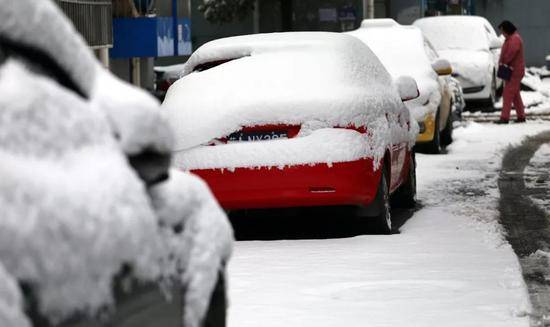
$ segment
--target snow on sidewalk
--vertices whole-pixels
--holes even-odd
[[[530,305],[518,261],[509,244],[502,238],[499,226],[496,222],[498,193],[496,180],[502,152],[510,143],[519,143],[524,136],[535,134],[550,127],[550,123],[534,123],[503,126],[472,124],[457,129],[454,144],[446,155],[434,156],[418,155],[419,199],[426,206],[407,221],[398,234],[387,236],[370,235],[341,239],[255,242],[238,242],[229,269],[230,306],[229,311],[229,326],[489,326],[528,326]]]

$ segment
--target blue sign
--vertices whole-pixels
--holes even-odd
[[[110,52],[111,58],[150,57],[162,57],[180,55],[188,55],[192,53],[191,40],[191,22],[188,18],[178,19],[175,25],[173,17],[139,17],[137,18],[117,18],[113,19],[113,47]],[[177,44],[177,53],[175,50],[175,44]]]

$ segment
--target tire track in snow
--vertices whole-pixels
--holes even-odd
[[[523,276],[526,283],[533,308],[531,319],[531,326],[550,326],[550,267],[548,254],[550,253],[550,224],[545,211],[535,204],[527,195],[531,190],[527,189],[524,179],[524,170],[537,150],[542,144],[550,142],[550,130],[527,139],[519,146],[508,149],[503,158],[502,169],[499,176],[498,184],[501,196],[499,201],[500,221],[506,231],[506,236],[518,256],[523,272]]]

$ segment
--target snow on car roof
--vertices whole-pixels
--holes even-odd
[[[306,121],[322,121],[333,126],[364,125],[367,108],[376,111],[384,107],[399,107],[401,101],[392,85],[391,78],[374,54],[363,43],[352,37],[338,33],[314,32],[295,32],[251,35],[234,37],[213,41],[199,48],[190,58],[184,69],[184,76],[170,87],[163,105],[164,110],[176,133],[176,150],[183,150],[200,145],[238,130],[243,126],[251,126],[263,124],[300,124]],[[198,71],[197,67],[208,65],[214,63],[209,69]]]
[[[381,19],[379,23],[377,19],[372,20],[372,22],[364,22],[359,29],[346,33],[357,38],[366,43],[369,47],[378,57],[392,76],[395,79],[401,76],[412,76],[419,84],[419,79],[432,78],[436,76],[424,48],[424,41],[422,33],[417,27],[400,25],[392,19]]]
[[[437,95],[438,91],[437,75],[433,69],[424,47],[424,38],[419,28],[412,26],[404,26],[399,24],[392,19],[370,19],[363,21],[360,28],[347,33],[363,41],[375,53],[394,79],[404,76],[410,76],[414,78],[417,83],[420,94],[420,98],[406,103],[409,107],[413,106],[417,109],[412,110],[415,118],[423,120],[427,112],[421,109],[424,103],[433,96],[437,98],[433,102],[437,105],[429,110],[434,111],[440,101]]]
[[[436,17],[429,17],[416,20],[413,25],[419,27],[437,50],[454,49],[481,50],[489,50],[488,37],[489,34],[496,36],[496,34],[488,21],[484,17],[476,16],[438,16]]]

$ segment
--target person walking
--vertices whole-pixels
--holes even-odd
[[[505,77],[503,96],[503,105],[500,120],[496,121],[497,124],[507,124],[510,118],[510,114],[513,104],[517,117],[515,122],[520,123],[525,122],[525,111],[520,92],[521,85],[521,81],[525,74],[525,66],[523,41],[516,28],[511,22],[505,20],[499,26],[500,31],[505,36],[505,41],[501,51],[499,62],[499,75],[503,69]]]

